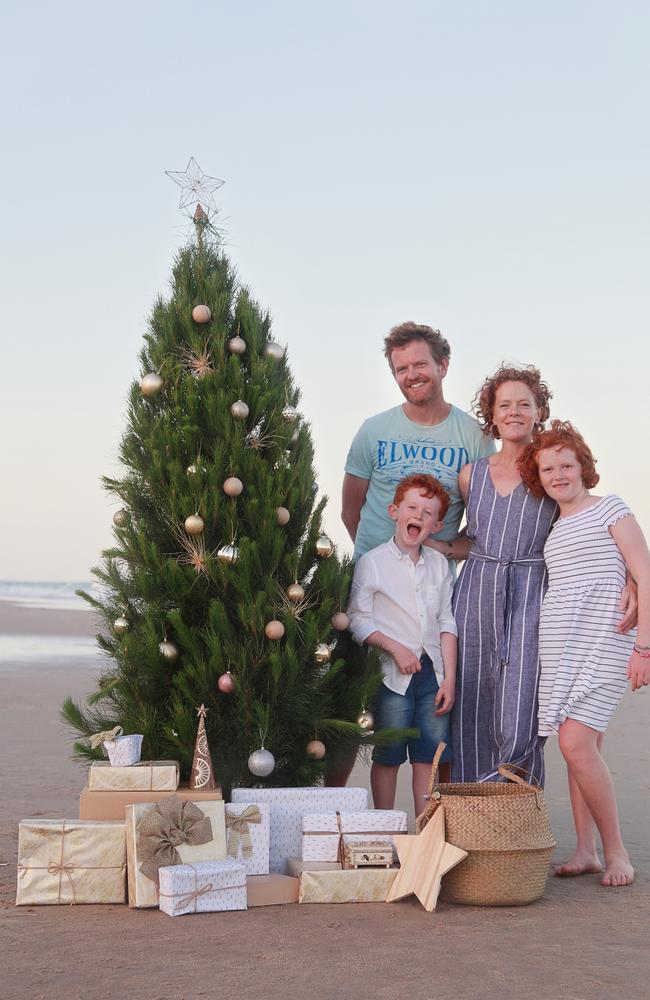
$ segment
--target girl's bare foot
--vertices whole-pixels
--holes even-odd
[[[634,869],[626,852],[619,855],[615,855],[606,859],[606,867],[605,872],[601,881],[601,885],[609,887],[616,887],[630,885],[634,879]]]
[[[597,854],[593,852],[584,853],[576,851],[572,857],[566,862],[555,867],[554,871],[556,876],[561,877],[575,877],[584,874],[597,874],[602,872],[603,868]]]

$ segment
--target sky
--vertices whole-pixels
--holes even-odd
[[[287,345],[291,368],[302,391],[301,412],[313,427],[319,488],[329,496],[326,528],[343,552],[349,543],[338,512],[343,469],[349,443],[363,419],[402,400],[381,352],[388,328],[409,318],[441,329],[453,347],[446,398],[467,410],[479,384],[505,360],[537,364],[554,392],[552,415],[575,422],[599,458],[600,492],[619,492],[650,532],[649,472],[645,458],[649,366],[650,133],[647,128],[649,7],[641,2],[474,0],[452,4],[433,1],[331,0],[326,4],[269,0],[112,3],[26,2],[5,8],[0,53],[3,206],[0,245],[2,360],[0,439],[2,460],[0,580],[84,580],[110,540],[114,502],[100,487],[99,476],[115,474],[129,385],[139,374],[137,357],[153,300],[168,289],[172,262],[187,229],[168,170],[183,171],[193,155],[205,173],[226,179],[217,195],[228,251],[244,282],[273,316],[273,337]]]

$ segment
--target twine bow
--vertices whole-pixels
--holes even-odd
[[[260,811],[257,805],[249,805],[239,816],[226,809],[226,825],[228,832],[228,854],[237,858],[240,846],[243,859],[252,857],[253,849],[249,826],[250,823],[260,824],[262,820]]]
[[[211,821],[194,803],[173,796],[162,800],[149,809],[139,822],[137,829],[137,844],[139,855],[142,860],[140,871],[148,878],[158,884],[158,871],[160,867],[179,864],[182,860],[176,848],[184,844],[198,845],[210,842],[213,837]]]
[[[196,913],[196,906],[198,898],[213,890],[213,883],[210,882],[200,889],[196,889],[179,899],[174,905],[175,911],[185,908],[192,903],[194,903],[194,910]],[[196,872],[195,874],[195,886],[196,884]]]
[[[123,734],[123,730],[121,726],[117,726],[110,730],[99,732],[90,736],[89,740],[91,749],[95,749],[105,741],[112,741]]]
[[[62,878],[64,874],[66,875],[72,895],[72,905],[76,903],[75,887],[73,879],[71,874],[75,866],[71,863],[65,863],[59,862],[51,862],[48,866],[48,873],[51,875],[59,875],[58,901],[61,902],[61,890]]]

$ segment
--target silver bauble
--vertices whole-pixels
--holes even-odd
[[[291,516],[289,510],[282,506],[277,508],[276,515],[277,523],[282,526],[286,525],[289,521]]]
[[[194,464],[190,464],[187,468],[186,473],[191,476],[197,475],[198,471],[198,467]]]
[[[204,529],[204,519],[197,514],[194,514],[187,517],[184,522],[185,530],[191,535],[201,535]]]
[[[286,405],[282,411],[282,415],[285,420],[289,423],[293,423],[297,420],[299,415],[298,410],[294,407],[290,405]]]
[[[117,635],[121,635],[125,633],[129,628],[129,623],[127,619],[123,616],[119,616],[113,623],[113,630]]]
[[[163,657],[165,659],[170,662],[174,662],[178,658],[179,652],[178,648],[174,643],[164,639],[159,645],[159,651]]]
[[[289,600],[296,603],[302,601],[305,596],[305,590],[299,583],[295,582],[287,587],[286,593]]]
[[[228,345],[228,350],[233,354],[239,355],[243,354],[246,350],[247,345],[244,339],[237,335],[229,340]]]
[[[283,623],[277,620],[270,620],[265,626],[265,634],[268,639],[276,641],[280,640],[285,635],[285,628]]]
[[[264,354],[276,361],[279,361],[283,359],[285,355],[285,348],[277,342],[269,341],[265,347]]]
[[[244,488],[242,481],[236,477],[228,477],[223,484],[223,489],[226,494],[231,497],[236,497],[240,495]]]
[[[250,754],[248,761],[248,767],[252,774],[258,777],[266,777],[274,770],[275,764],[275,759],[272,753],[263,747]]]
[[[212,314],[210,308],[204,304],[199,304],[194,307],[192,311],[192,319],[198,324],[204,324],[210,321]]]
[[[365,732],[373,731],[375,722],[373,713],[366,709],[361,712],[356,721],[358,726]]]
[[[157,373],[149,373],[144,376],[140,382],[140,389],[143,396],[150,397],[155,395],[159,392],[163,385],[163,378]]]
[[[344,631],[348,629],[350,624],[350,620],[346,613],[342,612],[337,612],[332,616],[330,620],[333,627],[336,631]]]
[[[232,404],[230,408],[231,415],[236,419],[241,420],[246,420],[250,412],[248,406],[243,400],[238,400]]]
[[[223,545],[216,553],[219,560],[227,564],[233,564],[236,560],[238,556],[238,549],[232,545]]]
[[[319,740],[311,740],[306,747],[306,752],[309,757],[319,760],[325,756],[326,752],[326,746]]]
[[[115,512],[112,519],[115,526],[119,527],[123,527],[129,522],[130,516],[129,512],[126,508],[122,508]]]
[[[328,645],[324,643],[319,643],[316,648],[314,655],[316,663],[320,664],[324,664],[329,662],[331,658],[331,651]]]
[[[325,558],[330,558],[334,551],[334,545],[331,540],[327,535],[320,535],[315,544],[315,550],[318,557]]]

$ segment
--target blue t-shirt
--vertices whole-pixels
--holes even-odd
[[[451,500],[443,528],[435,537],[441,541],[456,538],[465,506],[458,487],[458,474],[463,465],[495,452],[494,440],[484,435],[475,419],[453,405],[447,418],[433,427],[412,422],[405,414],[401,404],[366,420],[354,438],[346,460],[345,473],[370,481],[355,541],[355,558],[387,541],[394,533],[394,524],[387,512],[388,505],[392,502],[396,486],[405,476],[423,473],[436,477],[449,492]]]

